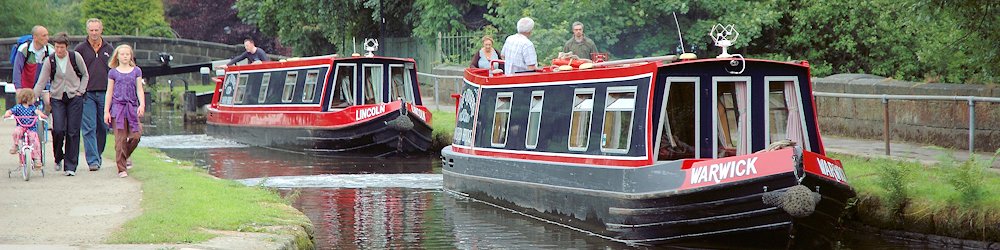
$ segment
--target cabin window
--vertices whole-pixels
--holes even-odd
[[[234,90],[237,84],[237,74],[228,74],[225,79],[223,87],[222,97],[220,99],[220,104],[233,105],[233,98]]]
[[[381,65],[363,65],[363,81],[364,85],[362,90],[364,99],[364,104],[371,104],[384,103],[382,96],[383,76],[383,69]]]
[[[691,158],[696,158],[696,148],[694,147],[696,140],[696,82],[669,82],[665,87],[669,89],[667,94],[666,104],[661,123],[662,129],[660,134],[658,154],[658,160],[673,160]]]
[[[526,140],[525,144],[527,149],[532,149],[536,148],[538,142],[538,138],[540,127],[540,123],[542,111],[542,107],[544,95],[544,91],[533,91],[531,96],[528,119],[528,124]]]
[[[355,66],[351,65],[338,65],[336,70],[335,83],[334,81],[335,86],[333,90],[333,95],[330,99],[329,109],[336,109],[348,107],[354,104],[354,100],[355,72]]]
[[[511,108],[512,92],[506,92],[504,93],[499,93],[497,97],[496,102],[491,145],[495,147],[503,147],[505,146],[508,129]]]
[[[748,101],[747,81],[717,81],[714,86],[715,92],[714,98],[715,122],[714,127],[715,135],[713,148],[714,154],[717,158],[748,154],[750,145],[748,133],[749,121],[748,115],[750,111],[747,105]]]
[[[298,72],[293,71],[291,72],[287,72],[283,89],[282,96],[282,102],[291,102],[292,100],[294,88],[295,87],[298,75]]]
[[[390,65],[390,95],[392,99],[389,101],[394,101],[402,99],[404,102],[413,103],[414,99],[413,86],[411,76],[405,68],[401,65]]]
[[[606,97],[603,130],[601,137],[602,150],[612,152],[616,152],[623,153],[628,151],[635,103],[635,87],[610,87]]]
[[[800,98],[797,89],[797,77],[764,77],[767,84],[768,100],[766,105],[768,112],[767,124],[768,138],[768,143],[771,143],[787,139],[792,141],[806,149],[805,138],[802,124],[804,123],[803,117],[800,111]]]
[[[591,125],[591,118],[593,109],[594,89],[582,89],[574,91],[574,100],[572,108],[572,113],[570,121],[569,142],[569,149],[575,151],[582,151],[586,150],[588,146],[590,125]]]
[[[237,87],[234,93],[234,103],[239,104],[243,103],[249,76],[248,74],[240,74],[239,79]]]
[[[260,103],[265,103],[269,87],[269,85],[271,73],[264,73],[262,77],[262,81],[259,90],[257,102]]]
[[[308,70],[307,73],[304,85],[302,100],[304,102],[312,102],[314,99],[316,86],[318,86],[319,78],[319,70]]]

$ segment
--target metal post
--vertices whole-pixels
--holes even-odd
[[[891,155],[890,145],[889,116],[889,104],[887,96],[883,94],[882,101],[884,109],[884,131],[883,131],[885,143],[885,155]]]
[[[438,92],[439,86],[438,88],[439,82],[439,78],[435,77],[434,78],[434,83],[435,81],[434,88],[434,94],[435,108],[438,110],[440,110],[440,102],[438,96],[439,90]]]
[[[442,80],[436,77],[434,79],[434,106],[436,107],[439,105],[441,105],[441,99],[438,99],[437,92],[438,94],[437,88],[438,90],[438,85],[440,85],[441,81]],[[441,110],[439,106],[437,110]]]
[[[443,62],[442,49],[442,33],[438,31],[437,38],[438,38],[436,42],[436,52],[437,58],[435,58],[435,64],[439,64]]]
[[[969,154],[971,158],[974,154],[974,143],[975,121],[975,103],[974,99],[971,95],[968,100],[969,118]]]

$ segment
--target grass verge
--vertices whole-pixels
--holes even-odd
[[[274,191],[260,187],[248,187],[234,181],[215,178],[200,169],[183,162],[167,161],[167,157],[158,150],[140,147],[133,153],[132,160],[136,167],[129,171],[130,177],[142,182],[142,215],[126,223],[121,230],[116,231],[107,242],[119,244],[154,243],[187,243],[202,242],[216,236],[202,229],[230,231],[265,232],[296,235],[298,248],[311,248],[312,244],[307,234],[312,230],[310,221],[305,215],[293,208]],[[113,160],[113,138],[109,136],[109,145],[104,157]],[[305,236],[300,232],[281,232],[301,227],[307,232]]]
[[[432,145],[430,150],[433,152],[440,152],[441,149],[452,143],[453,133],[456,122],[455,113],[446,111],[432,110],[432,123],[431,125],[433,130],[432,135]]]
[[[858,198],[851,208],[849,218],[866,224],[885,229],[899,230],[985,241],[1000,241],[1000,211],[1000,175],[987,170],[989,163],[983,160],[964,162],[945,161],[934,165],[924,165],[919,163],[882,159],[875,159],[838,154],[831,154],[832,157],[842,161],[851,184],[858,194]]]

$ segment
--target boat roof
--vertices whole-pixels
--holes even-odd
[[[525,85],[552,82],[560,82],[591,79],[596,78],[607,78],[631,76],[654,72],[656,68],[714,62],[735,60],[732,58],[706,58],[678,61],[666,63],[658,61],[596,67],[588,69],[578,69],[567,71],[554,71],[552,66],[544,67],[542,71],[523,73],[508,76],[502,73],[489,76],[489,69],[473,68],[467,68],[464,75],[466,80],[478,85]],[[781,64],[805,68],[810,67],[807,61],[778,61],[762,59],[745,58],[746,62],[758,62],[770,64]]]
[[[226,70],[227,72],[236,71],[259,70],[276,69],[297,67],[321,65],[328,65],[337,61],[381,61],[406,62],[415,63],[415,59],[409,58],[386,57],[378,56],[371,57],[357,56],[340,57],[333,55],[328,55],[326,56],[321,56],[301,58],[290,58],[283,61],[268,61],[255,64],[249,64],[229,66]]]

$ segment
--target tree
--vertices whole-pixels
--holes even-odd
[[[48,28],[51,34],[64,31],[73,34],[84,34],[85,30],[84,25],[79,16],[79,4],[77,1],[55,0],[45,0],[41,1],[0,1],[0,13],[9,13],[5,18],[0,18],[0,37],[9,37],[18,36],[30,33],[31,28],[35,25],[42,25]]]
[[[81,7],[81,11],[85,19],[93,17],[102,19],[105,35],[137,35],[163,37],[174,37],[172,30],[165,20],[163,4],[160,0],[84,0]]]
[[[166,0],[166,19],[181,38],[230,44],[242,44],[245,38],[252,38],[257,46],[263,48],[268,54],[287,54],[291,52],[288,48],[280,47],[275,39],[264,34],[257,27],[242,22],[237,15],[237,11],[234,4],[237,0],[208,1],[189,0]]]
[[[316,55],[336,53],[349,48],[352,38],[375,38],[380,37],[380,17],[377,13],[380,2],[385,7],[384,13],[391,13],[386,15],[386,35],[391,36],[408,36],[413,28],[407,18],[412,1],[396,0],[350,0],[342,1],[296,0],[283,1],[273,0],[256,1],[238,0],[236,4],[241,19],[245,22],[259,27],[261,31],[279,37],[282,42],[291,46],[295,55]]]

